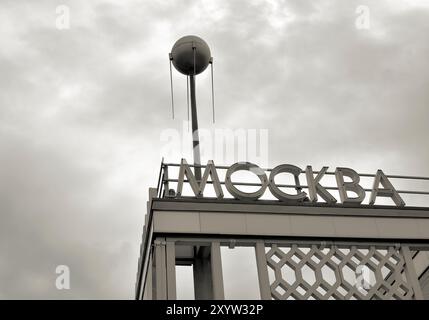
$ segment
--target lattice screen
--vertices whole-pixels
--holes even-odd
[[[413,288],[406,276],[404,256],[401,249],[394,246],[381,248],[370,246],[364,248],[353,246],[345,248],[330,246],[323,248],[315,245],[304,247],[296,245],[273,245],[265,249],[265,257],[267,262],[271,296],[274,299],[392,299],[413,299],[414,295]]]

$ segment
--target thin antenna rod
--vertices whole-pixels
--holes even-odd
[[[174,113],[174,103],[173,88],[172,71],[172,56],[170,52],[169,56],[170,60],[170,78],[171,94],[172,111],[172,119],[174,119],[175,118]]]
[[[211,77],[212,101],[212,108],[213,124],[215,123],[215,110],[214,93],[214,89],[213,72],[213,58],[210,59],[211,69]]]
[[[189,95],[189,76],[186,77],[187,85],[187,119],[188,123],[187,124],[188,128],[188,132],[189,132],[190,122],[190,112]]]

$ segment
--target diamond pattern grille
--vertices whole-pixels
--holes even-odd
[[[347,299],[355,299],[359,300],[370,299],[413,299],[413,292],[412,287],[406,278],[404,271],[405,264],[403,255],[398,248],[393,246],[381,249],[374,246],[368,246],[364,248],[353,246],[342,248],[332,246],[321,248],[315,245],[303,247],[294,244],[285,246],[273,245],[267,248],[265,255],[269,273],[271,297],[278,300],[291,299]]]

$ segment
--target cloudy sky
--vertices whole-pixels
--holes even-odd
[[[155,185],[166,142],[161,139],[164,130],[175,129],[181,133],[186,119],[186,82],[182,75],[174,74],[176,119],[171,119],[168,54],[176,39],[188,34],[199,35],[209,43],[215,63],[216,124],[211,123],[209,72],[198,77],[199,122],[203,129],[268,129],[268,165],[291,163],[302,167],[345,166],[373,174],[380,167],[385,173],[429,176],[428,126],[429,114],[429,2],[423,0],[357,1],[168,1],[0,0],[0,299],[11,298],[133,298],[136,269],[148,189]],[[57,265],[68,265],[71,273],[71,289],[59,291],[55,286]],[[369,9],[369,28],[359,25],[357,8],[362,5]],[[165,159],[175,163],[191,151],[190,143]],[[70,27],[62,29],[59,19],[65,7],[70,12]]]

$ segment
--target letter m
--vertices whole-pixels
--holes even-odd
[[[223,198],[223,193],[219,179],[217,173],[216,168],[212,160],[209,160],[206,167],[201,181],[197,181],[193,173],[185,159],[182,159],[181,161],[178,180],[177,191],[176,193],[179,198],[182,193],[183,186],[185,175],[196,197],[202,197],[206,185],[208,180],[209,175],[210,175],[217,198]]]

